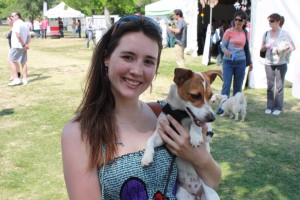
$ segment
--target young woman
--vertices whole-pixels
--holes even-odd
[[[192,162],[200,176],[206,184],[212,187],[217,187],[220,181],[221,171],[218,165],[206,150],[204,145],[198,148],[193,148],[189,140],[188,133],[172,117],[168,118],[180,134],[173,131],[171,127],[162,121],[161,124],[164,129],[159,133],[165,141],[167,146],[157,148],[152,166],[142,168],[141,160],[148,139],[153,133],[156,127],[157,117],[147,103],[142,102],[139,97],[151,84],[159,66],[162,47],[161,29],[157,23],[149,18],[137,15],[130,15],[122,18],[113,25],[103,36],[93,55],[83,99],[77,111],[77,115],[65,126],[62,136],[62,153],[66,186],[70,199],[150,199],[163,196],[169,199],[175,199],[177,170],[176,165],[172,166],[170,171],[172,153]],[[203,124],[203,129],[207,132],[207,128]]]
[[[261,51],[266,51],[265,64],[265,68],[267,80],[267,107],[264,113],[268,114],[279,115],[282,111],[283,104],[284,98],[284,85],[285,75],[287,71],[287,64],[289,61],[289,57],[292,51],[295,50],[295,46],[288,32],[281,29],[281,28],[284,23],[284,17],[276,13],[269,15],[268,19],[271,29],[264,34],[261,49]],[[276,86],[276,92],[275,89],[275,84]]]
[[[222,44],[221,48],[224,54],[223,61],[223,82],[221,94],[224,95],[230,96],[230,91],[233,78],[233,97],[237,92],[241,92],[242,90],[243,81],[245,76],[246,62],[246,54],[245,49],[246,41],[250,36],[245,32],[246,22],[247,17],[245,12],[241,11],[237,11],[234,15],[234,26],[226,30],[222,40]],[[224,112],[221,108],[218,108],[216,114],[220,115]],[[249,71],[253,70],[252,69],[252,64],[249,65]],[[249,51],[248,56],[250,57]]]

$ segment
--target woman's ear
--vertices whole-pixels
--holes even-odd
[[[109,60],[110,60],[107,56],[104,60],[104,64],[107,68],[109,64]]]

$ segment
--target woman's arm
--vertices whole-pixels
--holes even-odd
[[[205,123],[200,123],[203,130],[204,143],[199,146],[195,148],[191,145],[189,133],[172,117],[169,114],[167,117],[169,121],[173,124],[176,129],[180,134],[178,134],[168,125],[164,121],[160,121],[160,124],[164,130],[159,130],[159,133],[163,140],[165,141],[166,145],[171,152],[177,156],[182,158],[190,162],[194,167],[196,171],[199,176],[205,183],[207,185],[213,188],[217,188],[221,180],[221,170],[219,166],[213,158],[209,152],[207,152],[205,142],[206,137],[207,127]]]
[[[221,42],[221,48],[224,54],[228,56],[229,56],[230,53],[227,47],[228,47],[230,36],[230,29],[227,29],[224,34]]]
[[[89,158],[89,149],[86,144],[86,142],[81,139],[80,125],[76,122],[69,122],[64,128],[63,130],[61,143],[62,147],[62,154],[64,174],[65,182],[67,190],[69,195],[69,199],[74,200],[88,199],[91,200],[97,200],[101,199],[100,185],[96,168],[92,170],[88,170]]]

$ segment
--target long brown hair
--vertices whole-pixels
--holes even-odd
[[[162,41],[161,30],[158,24],[150,18],[137,15],[129,15],[122,18],[118,21],[105,33],[100,41],[97,45],[93,55],[87,77],[87,82],[85,87],[83,99],[77,110],[77,115],[74,120],[80,123],[82,139],[90,146],[89,169],[92,169],[106,163],[114,158],[117,152],[117,138],[116,134],[117,130],[116,120],[114,111],[115,105],[115,99],[111,90],[111,84],[107,74],[107,68],[104,63],[104,59],[110,56],[117,47],[123,35],[130,32],[142,32],[148,37],[156,41],[159,47],[157,69],[159,65],[162,46]],[[105,145],[105,159],[103,156],[103,148]]]

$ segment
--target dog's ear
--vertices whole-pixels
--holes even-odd
[[[174,77],[173,81],[179,86],[183,84],[184,82],[192,77],[193,73],[191,70],[189,70],[181,68],[175,68],[174,73]]]
[[[218,76],[219,76],[223,82],[222,71],[220,70],[210,70],[202,73],[206,74],[209,78],[210,80],[210,84],[213,83],[217,75]]]

